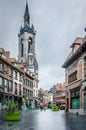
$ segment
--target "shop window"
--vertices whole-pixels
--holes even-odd
[[[76,90],[72,92],[71,93],[71,109],[79,109],[80,107],[80,90]]]
[[[79,98],[75,98],[71,100],[71,108],[74,109],[80,109],[80,99]]]
[[[78,97],[80,96],[80,90],[75,91],[71,92],[71,98]]]
[[[8,105],[8,97],[9,96],[5,95],[4,100],[4,106],[7,107]]]

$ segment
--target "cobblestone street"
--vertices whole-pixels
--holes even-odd
[[[51,130],[86,130],[86,116],[79,116],[66,113],[63,111],[53,112],[50,110],[43,111],[37,110],[26,110],[28,111],[23,111],[21,116],[21,120],[18,122],[4,122],[1,124],[0,125],[0,130],[48,130],[46,129]]]

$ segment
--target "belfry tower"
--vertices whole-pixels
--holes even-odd
[[[21,25],[20,31],[18,37],[19,37],[19,41],[18,45],[19,43],[18,57],[18,61],[26,66],[30,70],[36,74],[38,74],[38,64],[36,59],[35,46],[35,40],[36,32],[34,28],[33,23],[31,26],[30,17],[28,5],[28,3],[26,0],[26,4],[24,16],[24,24],[23,28]]]

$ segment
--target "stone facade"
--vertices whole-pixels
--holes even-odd
[[[36,58],[35,45],[35,40],[36,32],[32,23],[32,26],[31,23],[29,11],[28,4],[26,1],[26,4],[24,16],[24,26],[21,26],[20,31],[18,35],[19,40],[18,45],[19,45],[18,50],[19,50],[18,53],[18,61],[25,66],[32,72],[34,76],[33,87],[33,91],[34,103],[38,98],[38,81],[39,83],[38,76],[38,63]]]
[[[24,96],[26,100],[27,98],[29,101],[33,100],[33,82],[35,78],[34,77],[33,73],[28,70],[29,71],[25,71],[28,69],[25,66],[19,63],[18,62],[15,58],[10,58],[10,52],[8,57],[8,52],[5,52],[5,50],[1,48],[2,52],[2,55],[0,57],[0,105],[1,109],[7,107],[8,103],[8,101],[9,99],[13,101],[13,102],[17,101],[19,103],[19,107],[21,107],[22,103],[22,99]],[[4,52],[6,53],[3,53]]]

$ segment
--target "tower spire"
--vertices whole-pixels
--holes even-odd
[[[26,0],[26,4],[24,16],[24,24],[26,24],[30,25],[30,18],[28,6],[28,1]]]

